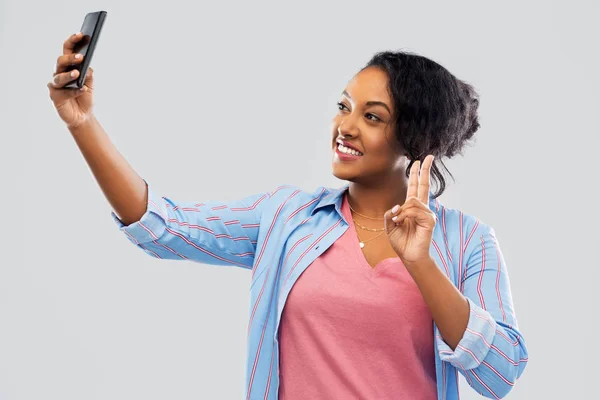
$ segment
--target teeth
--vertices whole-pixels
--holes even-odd
[[[358,156],[362,156],[362,153],[359,152],[353,149],[351,149],[342,145],[343,144],[338,144],[338,150],[343,153],[346,154]]]

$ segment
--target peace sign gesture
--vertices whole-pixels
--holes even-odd
[[[385,213],[384,218],[385,230],[393,248],[407,268],[430,259],[430,248],[434,229],[436,222],[436,216],[429,208],[430,171],[434,156],[429,154],[423,161],[422,169],[420,161],[414,163],[410,170],[406,202],[401,206],[397,205]]]

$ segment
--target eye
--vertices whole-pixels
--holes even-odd
[[[337,105],[339,110],[343,111],[344,109],[349,111],[348,107],[343,103],[342,102],[338,102]]]
[[[373,114],[369,113],[367,115],[366,113],[366,118],[370,120],[375,122],[379,121],[383,121],[380,118]]]

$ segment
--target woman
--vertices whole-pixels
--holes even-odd
[[[66,124],[113,209],[115,221],[131,242],[153,257],[196,261],[207,264],[240,266],[252,270],[251,303],[248,337],[246,399],[458,399],[458,373],[479,393],[490,398],[503,398],[512,388],[527,364],[527,351],[515,317],[506,267],[493,229],[472,216],[444,207],[437,199],[446,186],[438,160],[458,154],[479,127],[477,116],[478,101],[472,87],[459,80],[437,63],[417,55],[398,52],[378,53],[349,83],[339,99],[339,111],[333,120],[331,143],[334,175],[350,183],[339,189],[319,188],[311,194],[289,185],[232,202],[182,202],[158,196],[128,164],[113,145],[92,112],[93,72],[90,68],[83,90],[63,88],[78,75],[67,70],[82,60],[72,50],[82,34],[68,37],[48,89],[59,115]],[[430,191],[430,173],[439,187],[435,194]]]

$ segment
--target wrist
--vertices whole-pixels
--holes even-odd
[[[95,120],[95,116],[92,114],[87,114],[83,119],[72,124],[67,124],[67,127],[71,134],[75,136],[80,134],[82,132],[90,130]]]
[[[426,269],[433,267],[436,267],[435,261],[432,257],[428,255],[428,256],[418,260],[404,262],[406,269],[410,271],[414,271]]]

